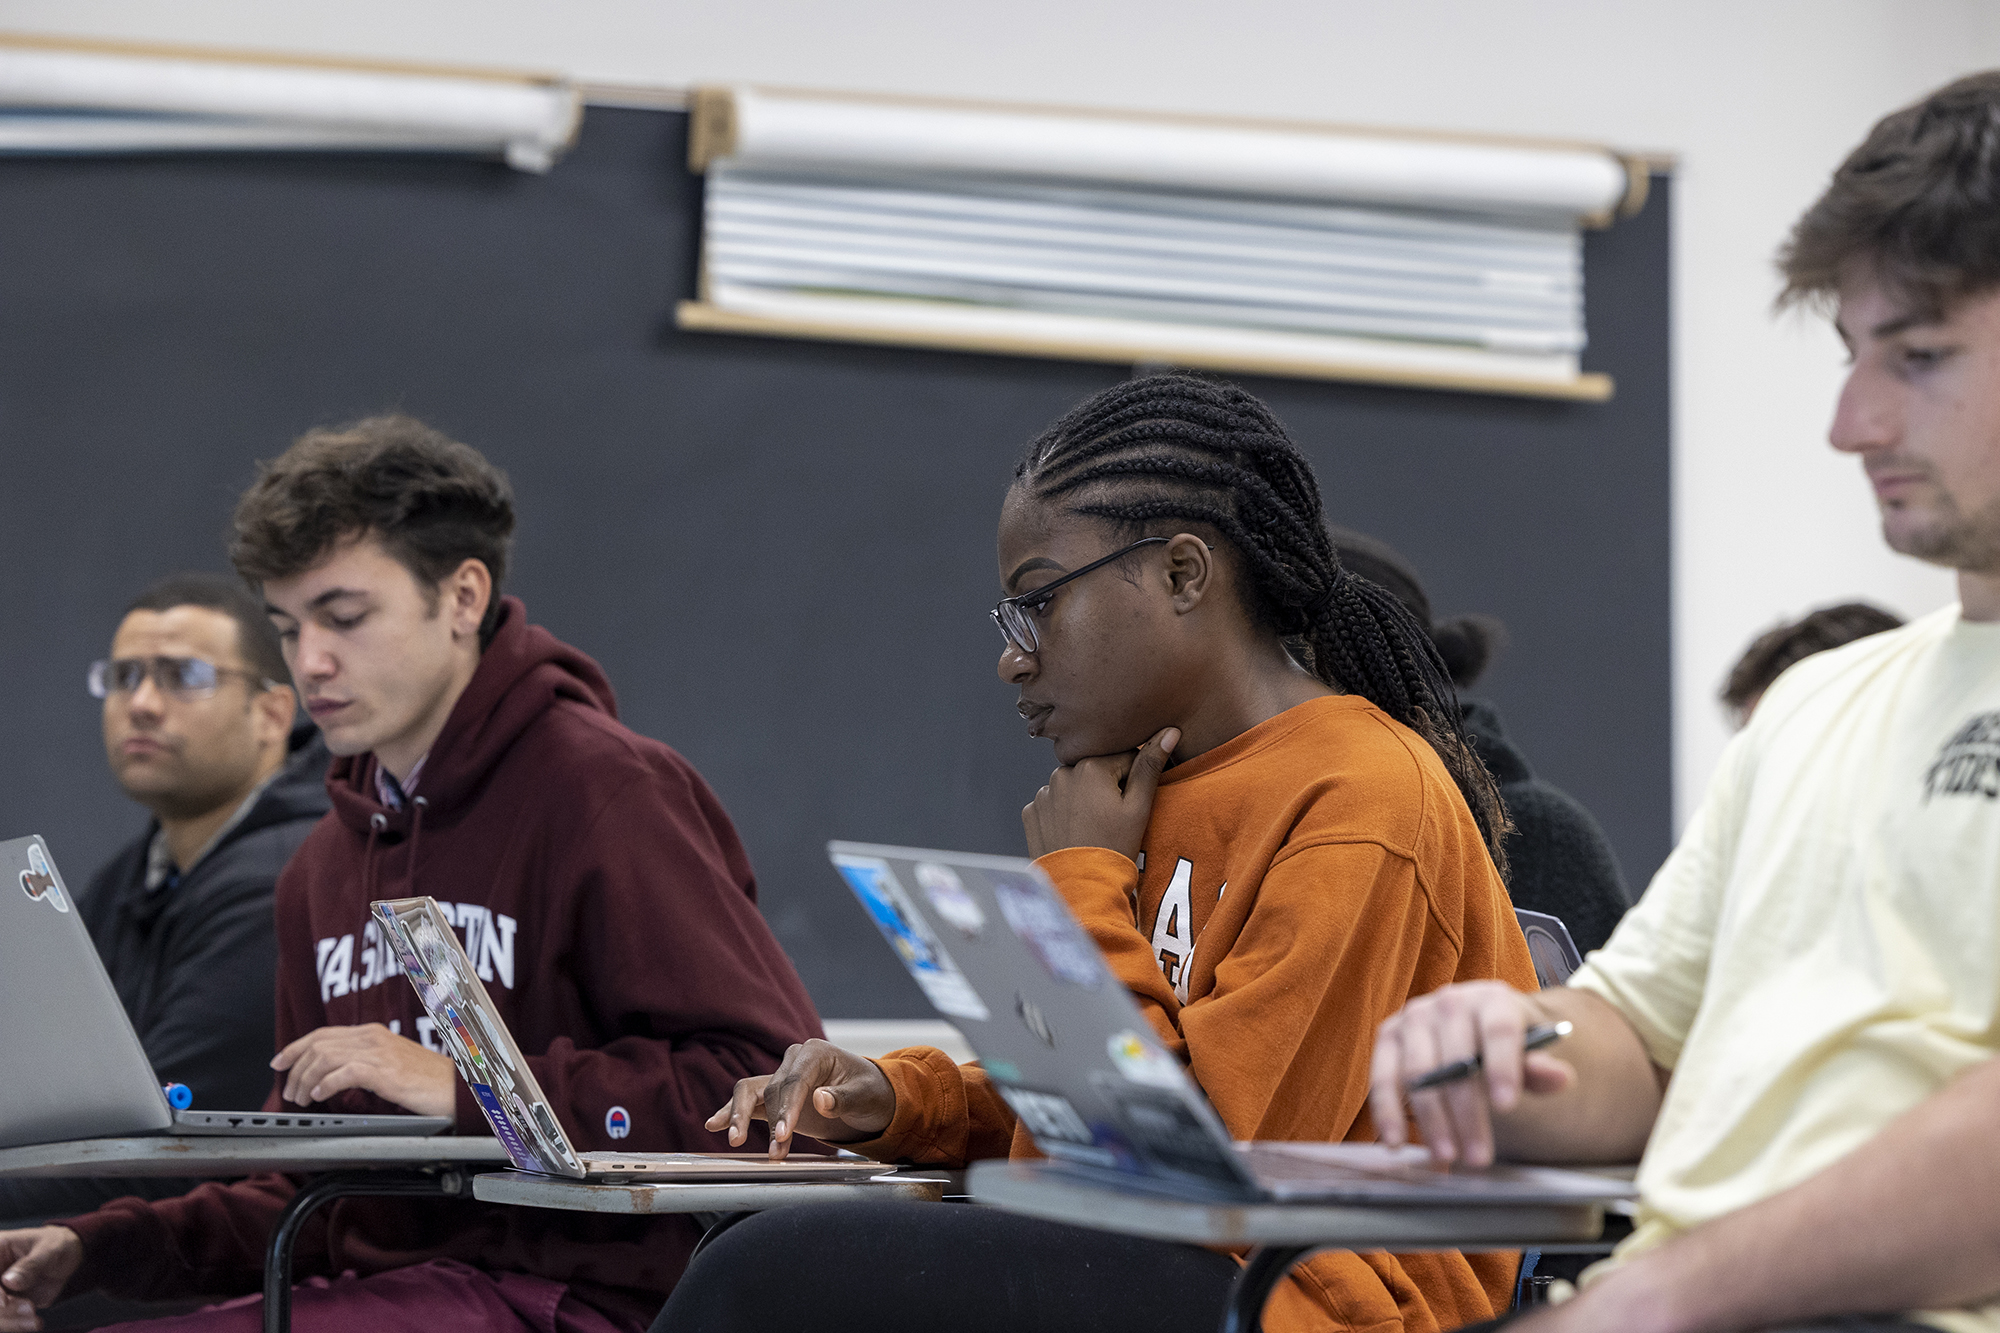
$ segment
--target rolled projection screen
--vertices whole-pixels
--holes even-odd
[[[697,90],[690,158],[697,172],[724,158],[736,166],[780,170],[929,172],[1059,179],[1479,213],[1605,221],[1635,192],[1634,175],[1614,152],[1596,147],[1483,142],[1278,125],[1264,126],[1075,112],[1006,109],[730,87]]]
[[[0,39],[0,106],[137,113],[180,118],[214,118],[215,142],[202,142],[194,119],[182,130],[151,135],[135,125],[130,146],[187,147],[277,146],[285,143],[427,147],[502,153],[518,168],[543,171],[575,137],[582,106],[576,91],[553,81],[520,77],[411,73],[311,66],[194,55],[151,55],[53,47]],[[57,130],[68,117],[49,117],[30,145],[49,152],[64,146]],[[102,150],[118,137],[99,124],[97,142],[86,132],[73,147],[81,151]]]

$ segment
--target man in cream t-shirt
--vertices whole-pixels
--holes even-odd
[[[1863,463],[1892,549],[1957,570],[1959,603],[1908,625],[1805,660],[1779,678],[1729,749],[1682,841],[1609,941],[1562,989],[1525,996],[1492,982],[1449,987],[1414,1001],[1379,1030],[1370,1107],[1385,1140],[1405,1138],[1403,1083],[1442,1063],[1480,1053],[1486,1075],[1408,1099],[1426,1144],[1447,1160],[1640,1161],[1636,1229],[1570,1302],[1522,1317],[1523,1329],[1695,1333],[1764,1329],[2000,1331],[2000,914],[2000,72],[1966,78],[1881,121],[1798,225],[1781,259],[1787,301],[1830,305],[1853,360],[1829,437]],[[1575,1029],[1553,1049],[1523,1056],[1524,1027],[1560,1018]]]

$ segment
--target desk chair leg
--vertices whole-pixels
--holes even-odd
[[[469,1176],[457,1169],[419,1172],[363,1171],[326,1174],[312,1180],[298,1192],[284,1210],[270,1240],[265,1257],[263,1323],[264,1333],[290,1333],[293,1251],[298,1235],[311,1214],[328,1202],[346,1195],[456,1197],[469,1194]]]
[[[1306,1245],[1259,1246],[1252,1251],[1245,1266],[1234,1282],[1221,1327],[1221,1333],[1258,1333],[1261,1313],[1270,1293],[1296,1263],[1321,1247]]]

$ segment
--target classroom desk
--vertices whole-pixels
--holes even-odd
[[[880,1176],[858,1181],[705,1182],[583,1181],[510,1170],[476,1175],[471,1182],[473,1198],[486,1202],[551,1209],[631,1215],[701,1214],[744,1214],[802,1203],[890,1199],[940,1202],[947,1181],[935,1174]]]
[[[0,1150],[0,1178],[187,1176],[236,1177],[267,1172],[313,1175],[286,1206],[268,1242],[265,1258],[263,1324],[266,1333],[288,1333],[290,1321],[292,1252],[299,1230],[312,1212],[335,1198],[354,1195],[407,1195],[457,1198],[469,1193],[469,1168],[508,1160],[505,1150],[495,1139],[479,1137],[298,1137],[157,1136],[140,1138],[83,1140]]]
[[[725,1182],[589,1182],[510,1170],[478,1175],[472,1181],[473,1197],[482,1201],[521,1206],[628,1215],[691,1214],[704,1231],[692,1254],[698,1255],[707,1244],[736,1223],[760,1211],[801,1204],[886,1199],[940,1203],[949,1182],[941,1173],[896,1174],[855,1181]]]
[[[1255,1333],[1266,1297],[1296,1262],[1319,1250],[1527,1249],[1592,1241],[1602,1232],[1604,1205],[1597,1203],[1546,1205],[1456,1205],[1448,1207],[1358,1206],[1299,1203],[1208,1203],[1088,1182],[1053,1170],[1044,1162],[987,1161],[973,1164],[967,1180],[975,1202],[1046,1220],[1174,1242],[1213,1246],[1255,1246],[1235,1284],[1221,1327],[1224,1333]]]

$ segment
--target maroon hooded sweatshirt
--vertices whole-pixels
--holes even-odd
[[[823,1032],[803,986],[757,909],[750,863],[719,800],[682,756],[618,723],[611,686],[595,662],[526,621],[522,602],[507,597],[492,641],[424,763],[414,797],[399,812],[379,803],[373,755],[337,759],[326,777],[332,805],[277,882],[277,1042],[282,1046],[321,1026],[378,1022],[441,1051],[418,999],[368,913],[372,899],[430,895],[456,923],[482,980],[578,1151],[729,1151],[725,1138],[702,1127],[740,1078],[773,1071],[788,1046]],[[379,1272],[440,1257],[567,1282],[581,1300],[641,1326],[652,1318],[686,1265],[698,1232],[686,1217],[639,1219],[437,1200],[351,1198],[331,1205],[299,1240],[297,1275]],[[85,1262],[68,1287],[142,1298],[246,1292],[260,1288],[264,1243],[297,1182],[268,1174],[155,1203],[125,1198],[67,1223],[84,1240]],[[309,1109],[346,1114],[402,1110],[356,1089]],[[458,1134],[492,1132],[467,1087],[458,1083]]]

